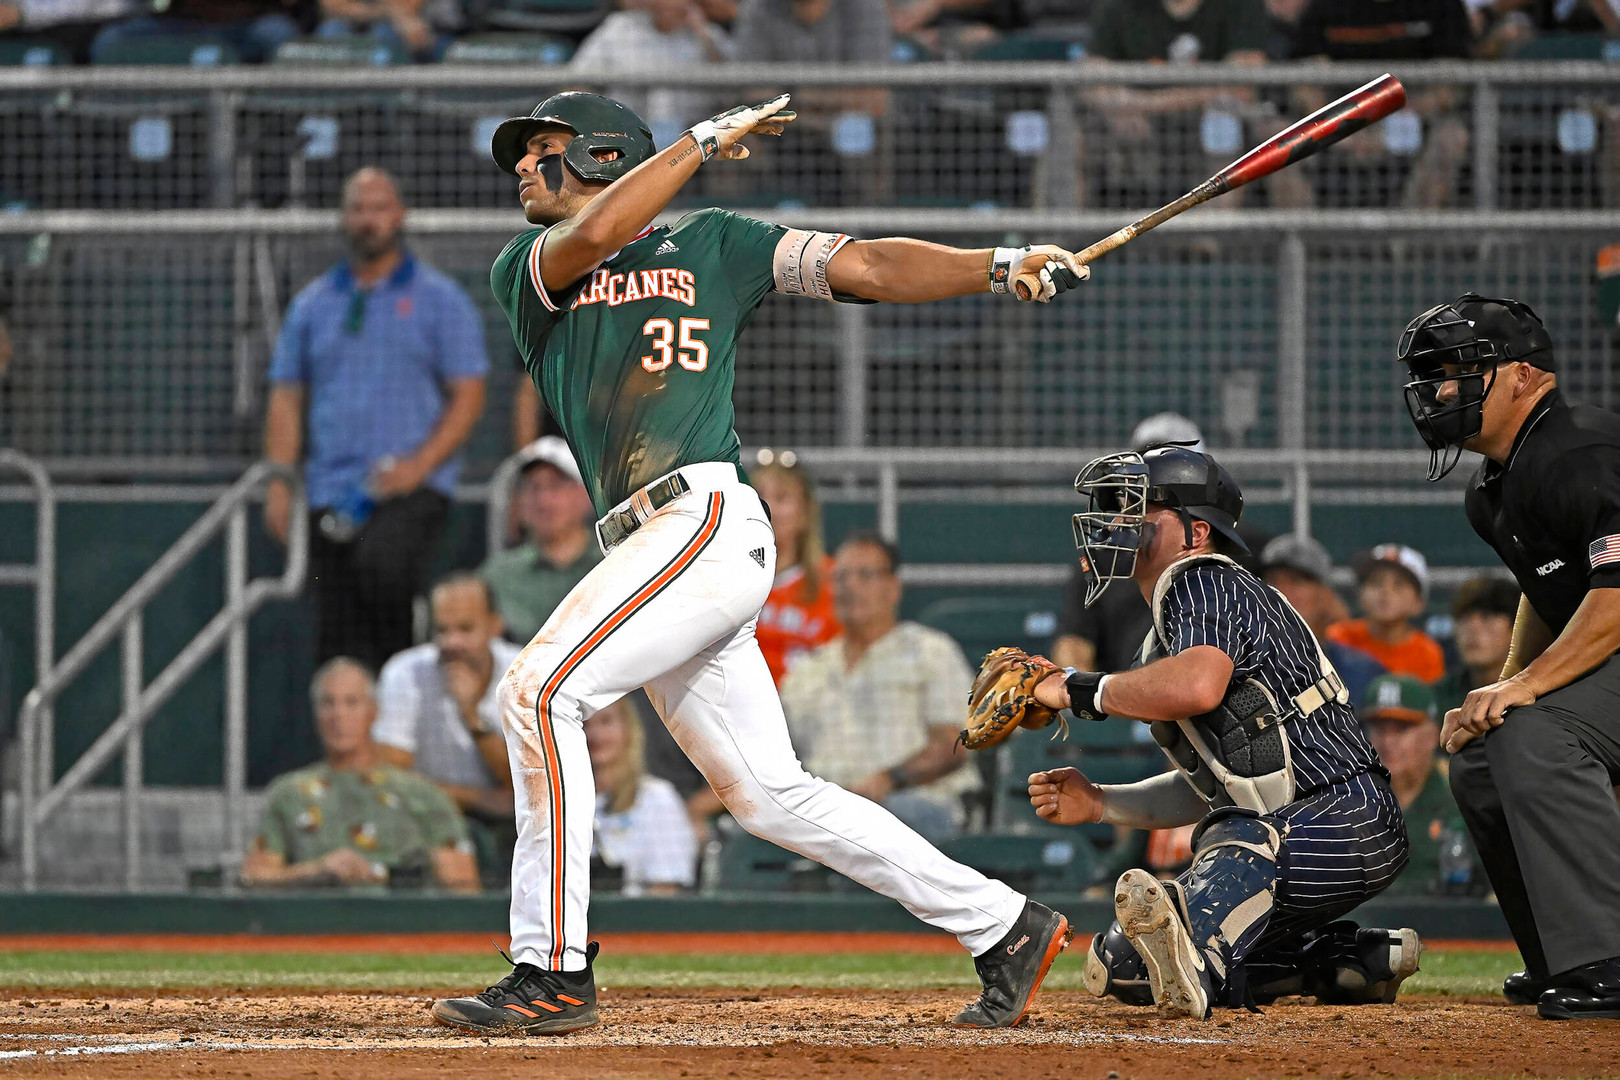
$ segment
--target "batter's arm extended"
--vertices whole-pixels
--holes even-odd
[[[995,291],[1005,291],[1021,272],[1037,273],[1050,262],[1054,262],[1074,276],[1058,283],[1043,299],[1047,300],[1086,279],[1090,272],[1063,249],[1052,245],[1016,249],[1004,248],[960,249],[914,239],[900,237],[850,241],[837,250],[826,266],[826,282],[834,294],[884,302],[921,303]],[[997,287],[997,257],[1005,264]]]
[[[789,98],[786,93],[769,102],[728,111],[698,125],[660,153],[640,164],[595,197],[575,216],[553,226],[545,235],[540,258],[542,281],[548,290],[562,290],[585,276],[647,228],[709,157],[744,158],[748,151],[738,143],[748,133],[778,134],[796,115],[786,108]]]

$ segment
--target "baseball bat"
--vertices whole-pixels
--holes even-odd
[[[1080,264],[1086,264],[1191,208],[1311,156],[1404,107],[1407,92],[1398,80],[1387,73],[1327,105],[1266,140],[1181,197],[1074,254]],[[1018,274],[1014,284],[1020,298],[1027,300],[1038,292],[1040,285],[1037,274],[1026,272]]]

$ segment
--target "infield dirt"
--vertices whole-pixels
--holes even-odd
[[[202,1076],[273,1080],[316,1077],[375,1078],[459,1074],[478,1078],[561,1076],[586,1080],[661,1080],[665,1078],[890,1077],[1144,1078],[1593,1077],[1620,1075],[1620,1021],[1553,1023],[1499,1002],[1422,997],[1387,1006],[1344,1008],[1282,1002],[1257,1015],[1222,1011],[1208,1023],[1162,1021],[1152,1014],[1069,992],[1043,993],[1024,1028],[1001,1032],[958,1031],[943,1026],[965,998],[963,993],[802,990],[603,990],[603,1026],[558,1039],[472,1039],[431,1023],[428,998],[419,987],[405,997],[382,994],[76,996],[0,993],[0,1075],[115,1078]]]

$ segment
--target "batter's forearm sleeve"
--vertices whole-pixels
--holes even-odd
[[[1099,786],[1104,798],[1103,823],[1145,829],[1171,828],[1198,822],[1207,812],[1209,807],[1178,771],[1170,771],[1132,784]]]

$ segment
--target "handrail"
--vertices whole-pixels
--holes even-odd
[[[15,449],[0,449],[0,472],[13,471],[23,473],[33,489],[36,512],[35,562],[30,566],[18,565],[0,566],[0,585],[27,585],[33,587],[35,604],[35,681],[44,680],[51,673],[55,648],[56,522],[57,501],[55,487],[48,471],[38,460]],[[41,748],[46,770],[53,747],[48,739]],[[30,766],[30,759],[24,754],[21,764],[25,773]],[[42,782],[47,774],[43,769],[39,774]]]
[[[1615,64],[1602,61],[1552,60],[1546,61],[1304,62],[1251,65],[1202,64],[1193,66],[1089,60],[1085,63],[964,61],[905,64],[825,64],[721,63],[680,69],[604,70],[566,65],[538,68],[531,64],[444,64],[341,68],[278,66],[165,68],[159,85],[148,66],[18,67],[0,69],[0,91],[119,90],[202,93],[262,90],[426,90],[473,87],[511,90],[525,99],[550,86],[735,87],[883,86],[921,89],[966,86],[1078,87],[1092,85],[1181,86],[1333,86],[1362,83],[1391,71],[1410,86],[1477,84],[1504,85],[1605,85],[1620,80]]]
[[[70,794],[86,784],[123,749],[126,759],[124,825],[127,885],[134,887],[138,865],[139,740],[149,717],[199,668],[228,634],[226,744],[227,844],[236,850],[245,777],[246,621],[265,601],[295,598],[302,589],[307,568],[309,516],[301,474],[289,467],[261,461],[253,466],[192,525],[85,634],[25,698],[18,721],[22,760],[22,857],[25,890],[37,887],[39,828]],[[146,604],[222,530],[227,530],[226,604],[149,685],[141,686],[142,615]],[[121,713],[54,785],[41,781],[35,755],[45,740],[50,706],[115,638],[122,638],[124,702]],[[260,487],[274,478],[287,482],[293,491],[287,561],[280,578],[247,581],[247,503]]]

